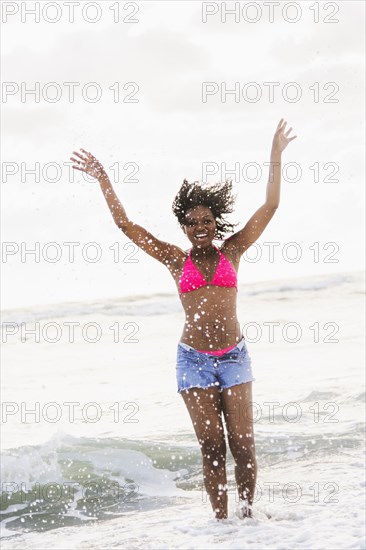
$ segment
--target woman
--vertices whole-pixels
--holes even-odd
[[[204,482],[217,521],[228,517],[226,465],[226,443],[222,418],[222,413],[226,425],[229,447],[235,462],[235,476],[239,498],[236,514],[241,518],[251,517],[257,473],[252,410],[252,380],[251,362],[244,338],[241,338],[240,327],[236,312],[237,284],[237,273],[241,256],[260,236],[278,208],[280,196],[281,166],[281,155],[287,144],[298,136],[289,137],[292,127],[285,133],[286,121],[281,119],[276,129],[272,145],[270,170],[265,200],[243,228],[226,239],[219,249],[211,242],[233,229],[233,225],[223,219],[222,215],[231,212],[234,200],[231,194],[231,181],[208,188],[185,180],[172,205],[173,211],[192,246],[188,254],[175,245],[159,240],[145,229],[129,219],[113,188],[103,167],[94,156],[82,149],[82,154],[73,151],[78,158],[70,157],[77,164],[72,167],[97,178],[116,224],[140,248],[168,267],[175,281],[186,316],[185,324],[177,351],[176,371],[178,387],[189,412],[202,453]]]

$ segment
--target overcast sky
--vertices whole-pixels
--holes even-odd
[[[263,255],[259,262],[243,261],[239,273],[239,283],[364,269],[364,3],[360,1],[334,2],[296,2],[284,12],[285,1],[275,8],[272,23],[268,6],[261,2],[240,2],[238,16],[228,15],[225,23],[220,2],[119,2],[119,15],[115,10],[116,2],[75,2],[73,23],[64,2],[55,2],[44,12],[45,2],[3,2],[2,47],[2,170],[2,239],[19,251],[22,242],[31,248],[57,242],[64,256],[56,263],[30,257],[22,262],[18,252],[3,261],[3,307],[160,291],[175,292],[175,285],[166,268],[139,250],[137,264],[110,262],[108,247],[118,242],[124,245],[129,241],[115,226],[97,182],[85,182],[80,172],[70,177],[67,165],[73,150],[82,147],[92,152],[103,163],[130,218],[161,238],[187,249],[191,245],[181,232],[170,206],[184,178],[215,183],[228,175],[218,168],[239,166],[241,177],[233,182],[237,196],[235,212],[228,218],[241,228],[265,199],[271,141],[278,121],[284,117],[298,136],[283,153],[283,165],[289,163],[286,181],[283,177],[280,207],[258,242]],[[99,242],[104,254],[100,262],[91,263],[79,258],[70,264],[64,242]],[[285,261],[281,253],[290,242],[296,242],[302,256],[298,262]],[[280,242],[274,262],[270,261],[266,242]],[[41,6],[39,23],[26,10],[37,4]],[[203,83],[209,83],[213,94],[202,99]],[[237,103],[233,94],[221,96],[221,90],[238,88]],[[75,99],[71,103],[67,83],[75,82]],[[33,168],[39,162],[40,181],[26,171]],[[205,177],[202,163],[208,163],[215,172]],[[39,97],[23,93],[39,86]],[[275,83],[273,101],[267,83]],[[228,9],[235,7],[235,1],[222,4]],[[94,103],[96,90],[102,96]],[[120,169],[119,181],[113,166]],[[254,167],[262,171],[257,179]],[[318,14],[310,6],[318,5]],[[55,91],[61,96],[54,102]]]

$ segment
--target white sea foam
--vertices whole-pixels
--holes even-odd
[[[25,342],[15,333],[3,347],[3,398],[8,415],[3,418],[2,482],[12,498],[2,511],[3,548],[113,548],[271,548],[364,548],[364,367],[362,294],[365,280],[359,275],[342,274],[332,279],[315,277],[301,282],[257,283],[255,293],[241,289],[238,296],[238,315],[242,325],[255,322],[263,331],[257,342],[249,330],[247,344],[256,378],[252,393],[256,412],[255,433],[258,464],[257,495],[253,519],[241,521],[234,516],[236,501],[233,458],[228,450],[229,519],[225,522],[215,522],[203,484],[201,455],[187,411],[175,387],[175,351],[184,320],[177,296],[142,296],[103,303],[98,301],[6,311],[6,321],[25,319],[30,330],[35,323],[58,322],[100,323],[103,337],[94,344],[86,342],[77,330],[73,344],[64,337],[54,345],[43,340],[37,343],[30,332]],[[138,326],[135,343],[114,342],[110,327],[117,321],[123,326],[134,321]],[[42,499],[42,489],[52,484],[58,487],[75,485],[74,497],[68,502]],[[282,327],[295,321],[302,329],[299,341],[284,338]],[[269,339],[265,323],[276,321],[280,324],[273,343]],[[102,415],[93,422],[94,408],[85,416],[88,403],[98,403]],[[34,505],[26,492],[37,484],[41,497]],[[44,408],[50,403],[57,403],[61,416],[56,423],[51,420],[55,410]],[[339,327],[330,342],[324,341],[331,331],[324,326],[331,321]],[[320,341],[314,342],[314,323],[319,323]],[[37,422],[31,412],[38,402],[41,414]],[[65,403],[76,402],[73,420]],[[15,502],[15,487],[23,489]],[[21,415],[22,402],[28,408]]]

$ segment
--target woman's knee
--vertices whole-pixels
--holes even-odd
[[[229,442],[230,450],[232,454],[235,461],[238,462],[245,462],[254,464],[255,460],[256,460],[255,455],[255,448],[254,439],[250,438],[242,439],[236,439],[234,440],[229,438]]]
[[[216,437],[209,436],[200,438],[199,443],[202,455],[204,459],[213,460],[222,460],[226,458],[227,448],[225,438],[223,433],[221,434],[216,434]]]

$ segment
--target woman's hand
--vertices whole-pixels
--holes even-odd
[[[289,135],[292,129],[292,127],[289,128],[285,134],[284,132],[287,122],[283,120],[285,119],[281,119],[277,127],[273,140],[272,147],[272,151],[277,153],[281,153],[287,147],[288,143],[297,137],[296,135],[290,138]]]
[[[99,180],[102,178],[107,178],[108,176],[101,163],[90,153],[81,148],[79,149],[85,154],[83,155],[79,154],[78,152],[74,151],[73,152],[80,160],[70,157],[70,160],[74,161],[79,166],[72,166],[73,169],[76,169],[84,172],[90,176],[95,178]]]

